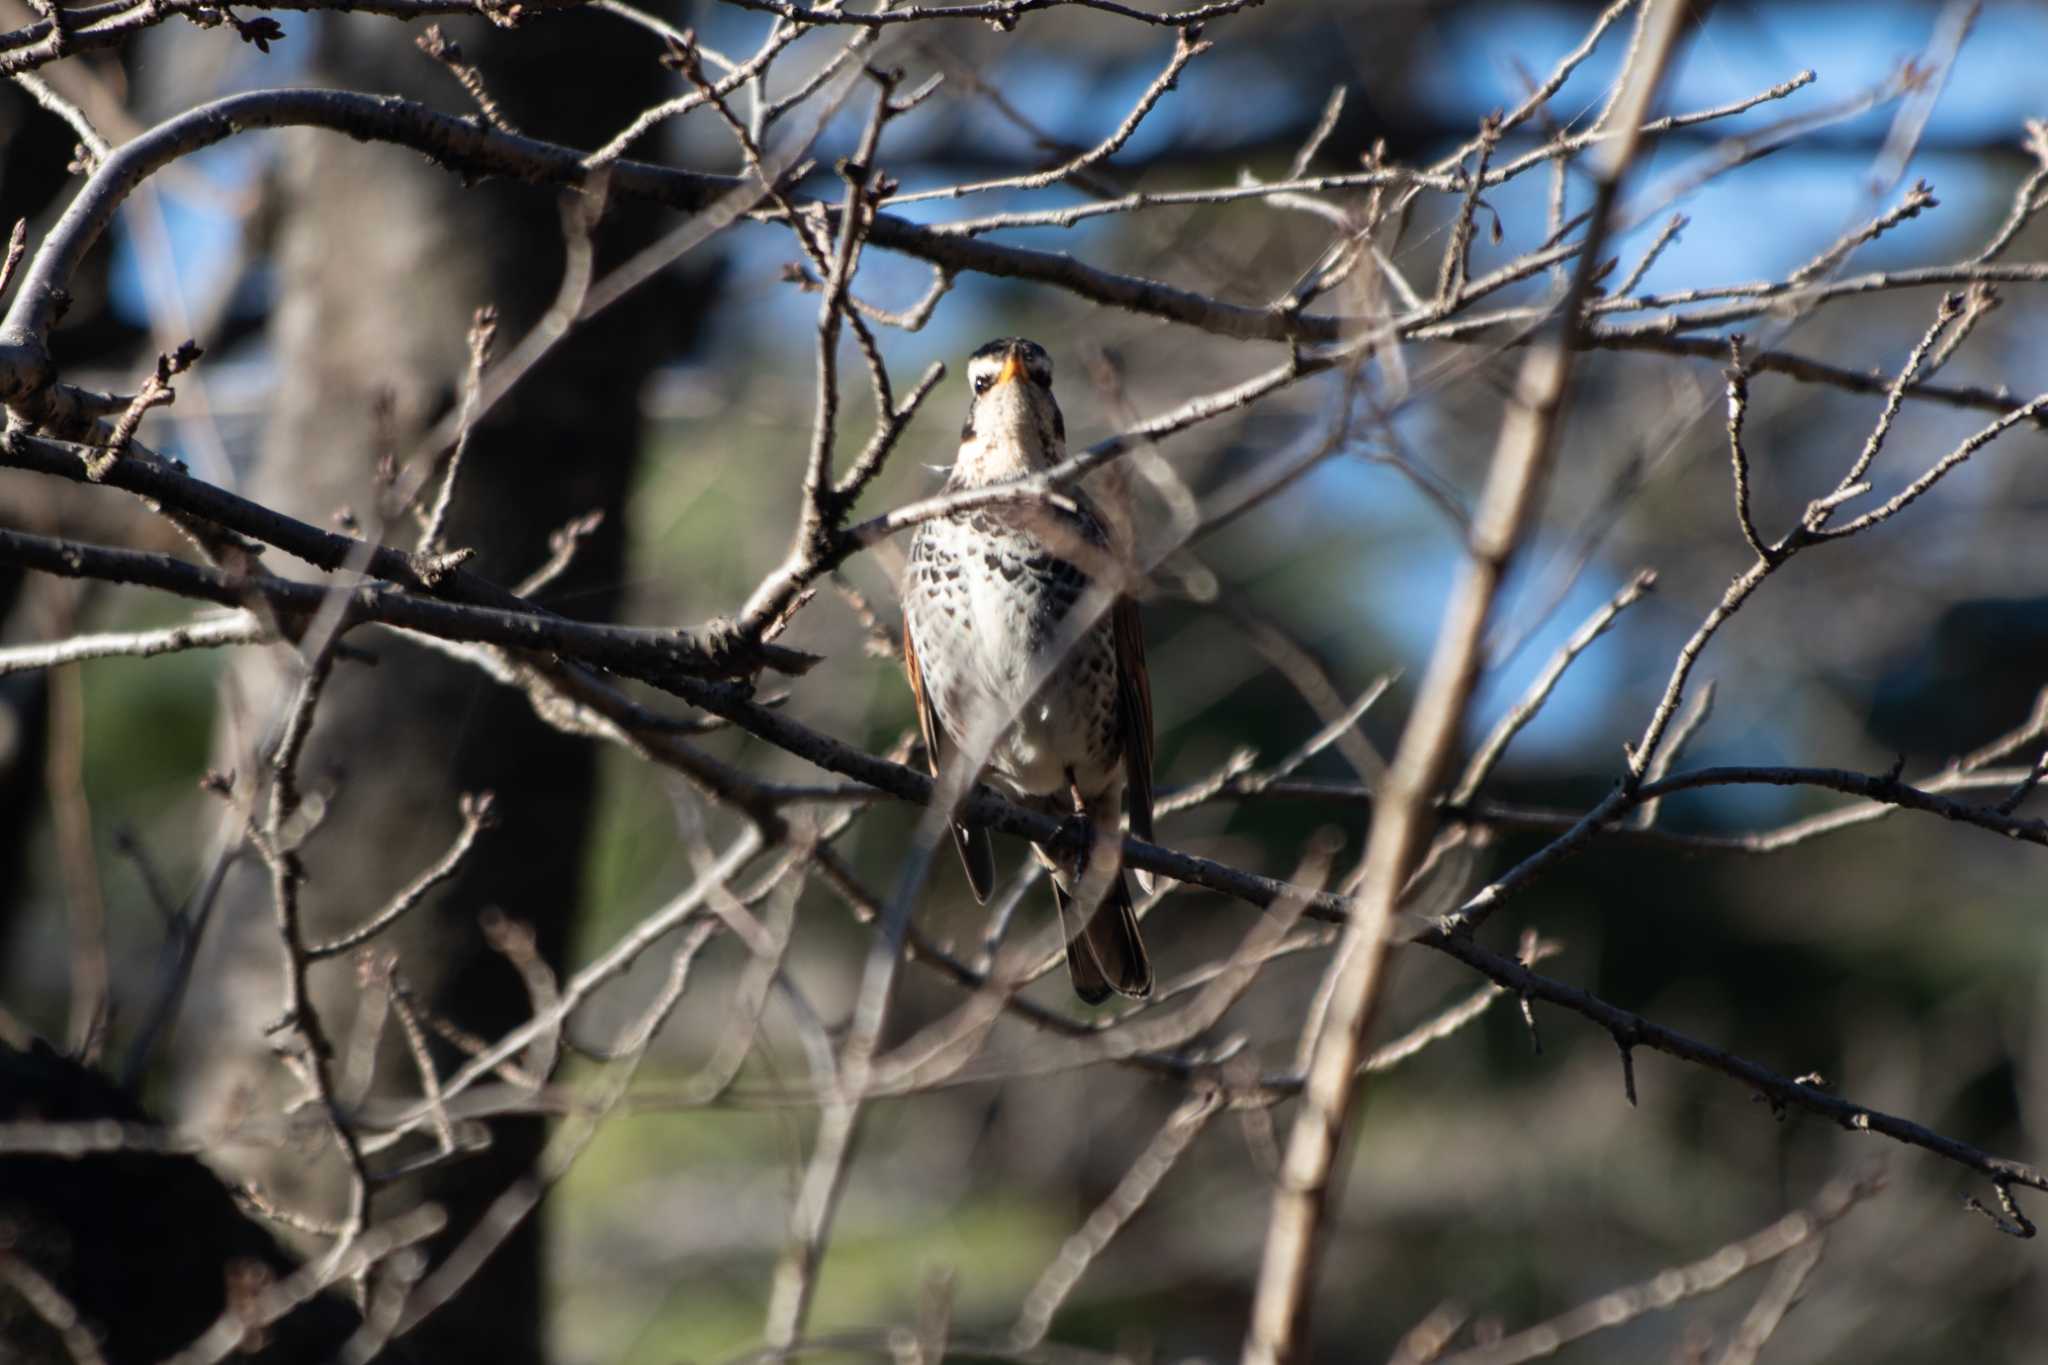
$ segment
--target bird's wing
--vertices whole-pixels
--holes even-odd
[[[1119,718],[1124,750],[1131,833],[1146,842],[1153,842],[1153,763],[1154,735],[1151,697],[1138,605],[1132,598],[1120,598],[1113,611],[1113,631],[1118,668]]]
[[[906,624],[902,638],[904,663],[926,749],[928,767],[934,779],[939,776],[946,742],[941,724],[925,688],[912,633]],[[950,821],[949,826],[971,887],[978,902],[985,903],[993,887],[994,873],[993,850],[987,830],[968,827],[957,821]]]

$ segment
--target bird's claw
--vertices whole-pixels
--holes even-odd
[[[1053,847],[1072,858],[1077,868],[1084,870],[1093,844],[1093,828],[1085,814],[1076,812],[1063,818],[1053,841]]]

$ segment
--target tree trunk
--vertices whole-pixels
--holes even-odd
[[[311,521],[328,522],[346,505],[374,530],[373,470],[389,449],[407,455],[456,404],[468,363],[466,335],[479,305],[499,308],[499,355],[510,349],[553,300],[565,255],[556,196],[521,185],[464,185],[405,151],[310,131],[293,135],[280,179],[273,339],[281,385],[250,494]],[[325,811],[306,843],[305,934],[318,941],[361,923],[449,847],[463,793],[494,791],[499,822],[458,877],[379,941],[417,996],[469,1032],[493,1038],[531,1013],[521,975],[484,941],[478,915],[492,909],[531,926],[542,959],[559,969],[577,901],[595,780],[593,746],[542,726],[523,699],[430,652],[392,638],[357,637],[376,652],[375,666],[339,662],[321,707],[300,775]],[[573,334],[475,429],[445,540],[478,551],[472,566],[509,586],[542,563],[551,531],[584,512],[603,511],[606,521],[543,600],[590,620],[614,614],[622,565],[621,508],[641,433],[640,388],[666,348],[656,323],[686,309],[656,306],[646,289]],[[484,24],[446,23],[523,132],[590,147],[661,95],[652,41],[641,31],[589,13],[531,20],[528,32],[500,35]],[[181,1043],[188,1106],[216,1118],[245,1086],[286,1083],[263,1043],[263,1026],[278,1015],[281,959],[265,879],[252,858],[229,889],[199,982],[222,988],[188,1012]],[[540,1225],[529,1217],[456,1296],[408,1338],[423,1360],[539,1361],[543,1350]],[[493,1121],[490,1148],[405,1183],[373,1189],[373,1219],[427,1199],[446,1207],[451,1228],[433,1247],[438,1262],[532,1163],[546,1134],[542,1120]],[[393,89],[455,109],[463,98],[449,74],[412,49],[413,31],[376,19],[328,22],[320,49],[324,74],[351,88]],[[260,1157],[246,1168],[284,1202],[332,1212],[343,1167],[330,1145],[312,1165],[297,1151]],[[275,657],[239,669],[240,714],[229,716],[222,750],[244,764],[290,692]],[[344,1055],[360,993],[349,961],[315,968],[313,1001]],[[420,1080],[395,1018],[385,1030],[374,1093],[418,1097]],[[600,268],[649,236],[652,214],[615,203],[597,232]],[[384,528],[393,543],[410,546],[418,530],[409,520]],[[444,1072],[458,1055],[435,1039],[434,1059]]]

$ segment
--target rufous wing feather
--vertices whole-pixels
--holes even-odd
[[[1135,599],[1120,598],[1113,612],[1113,631],[1118,667],[1119,691],[1119,720],[1124,758],[1131,835],[1147,842],[1153,842],[1153,757],[1154,739],[1152,705],[1139,610]],[[1140,888],[1149,893],[1154,881],[1149,873],[1137,871]]]

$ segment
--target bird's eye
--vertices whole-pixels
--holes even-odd
[[[972,384],[975,395],[982,395],[991,387],[993,380],[992,376],[985,374],[973,377]]]

